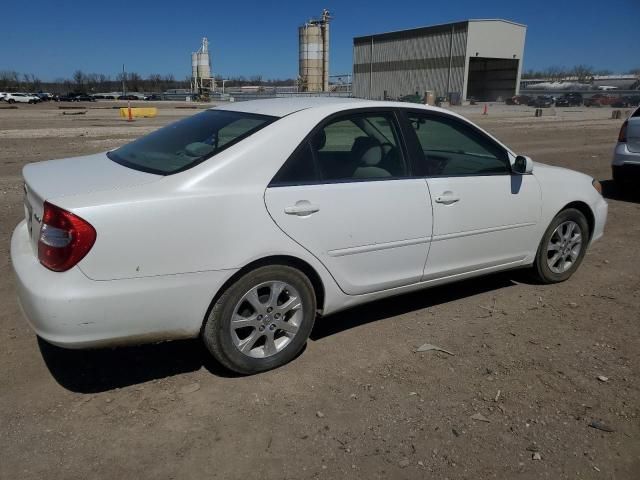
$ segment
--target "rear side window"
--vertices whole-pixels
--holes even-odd
[[[378,113],[356,113],[344,115],[323,125],[294,152],[272,181],[271,185],[287,185],[317,182],[341,182],[390,179],[406,177],[409,173],[401,146],[394,114],[386,112]]]
[[[408,173],[395,125],[395,120],[391,113],[372,114],[349,115],[328,124],[315,134],[312,143],[322,178],[328,181],[371,180],[406,177]]]
[[[186,170],[210,158],[234,144],[246,138],[277,119],[277,117],[219,110],[209,110],[171,124],[108,153],[110,159],[120,164],[138,170],[163,175],[167,175]]]

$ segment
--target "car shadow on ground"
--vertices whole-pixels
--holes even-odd
[[[635,187],[631,186],[628,187],[627,191],[623,191],[614,181],[609,179],[610,180],[601,180],[602,190],[603,197],[607,199],[627,202],[640,204],[640,185]]]
[[[138,346],[130,346],[111,349],[81,350],[70,350],[56,347],[39,338],[38,344],[45,363],[55,380],[66,389],[80,393],[97,393],[191,372],[204,368],[216,376],[231,378],[238,376],[216,363],[199,339],[185,340]],[[460,282],[377,301],[317,320],[310,337],[313,342],[353,328],[398,315],[435,306],[490,291],[496,291],[516,284],[515,279],[522,281],[520,272],[514,271]]]
[[[203,367],[219,377],[234,377],[233,373],[225,369],[212,359],[199,339],[184,340],[137,346],[129,346],[111,349],[81,350],[69,350],[54,346],[39,338],[38,345],[46,365],[54,378],[60,385],[71,391],[82,393],[96,393],[138,384],[154,380],[196,371]]]
[[[317,341],[344,331],[380,320],[439,305],[491,291],[495,291],[515,285],[519,282],[530,282],[520,271],[511,271],[435,287],[376,301],[325,317],[318,319],[310,336],[311,340]]]

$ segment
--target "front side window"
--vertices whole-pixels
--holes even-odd
[[[220,110],[208,110],[171,124],[108,153],[110,159],[120,164],[137,170],[164,175],[176,173],[192,167],[251,135],[277,119],[276,117]]]
[[[426,174],[430,176],[450,176],[483,175],[510,174],[510,166],[507,152],[493,141],[472,127],[458,120],[449,117],[409,113],[408,118],[415,132],[424,157],[426,168]]]

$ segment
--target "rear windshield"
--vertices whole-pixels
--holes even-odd
[[[171,124],[108,153],[110,159],[122,165],[138,170],[156,174],[167,175],[186,170],[202,162],[254,133],[278,118],[276,117],[220,110],[208,110]]]

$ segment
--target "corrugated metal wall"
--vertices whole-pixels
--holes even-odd
[[[467,31],[467,22],[424,28],[358,38],[354,38],[354,62],[353,95],[362,98],[383,99],[385,91],[390,99],[418,92],[422,95],[426,91],[434,91],[436,96],[445,94],[449,83],[449,92],[463,92]],[[451,59],[451,74],[449,79],[449,65]]]

